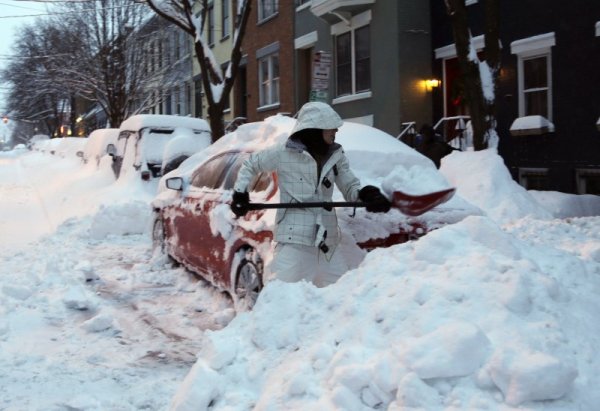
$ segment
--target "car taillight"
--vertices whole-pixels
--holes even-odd
[[[142,180],[147,181],[149,181],[151,177],[151,175],[150,171],[143,171],[141,174],[141,176]]]

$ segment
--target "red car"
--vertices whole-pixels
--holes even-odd
[[[252,152],[286,140],[295,120],[282,116],[277,116],[258,123],[246,124],[186,161],[176,170],[166,175],[161,182],[162,190],[153,202],[155,214],[153,234],[154,244],[176,261],[221,289],[230,293],[235,300],[243,300],[252,305],[262,287],[265,275],[265,267],[272,257],[271,244],[275,211],[271,210],[252,211],[242,218],[236,219],[229,207],[233,186],[242,162]],[[338,209],[338,215],[343,232],[352,240],[350,245],[346,244],[346,255],[361,260],[366,250],[398,244],[420,236],[441,223],[429,218],[408,218],[395,209],[384,215],[368,213],[362,209]],[[375,158],[376,168],[390,161],[384,158],[390,156],[400,163],[415,164],[432,173],[437,173],[433,163],[391,136],[368,126],[346,124],[340,130],[336,139],[341,142],[356,174],[362,181],[361,168],[372,162],[374,156],[382,155],[381,159]],[[250,196],[252,202],[278,202],[277,176],[272,173],[263,173],[257,177],[251,187]],[[446,213],[444,223],[453,222],[463,217],[453,213],[451,218]],[[372,145],[382,141],[387,145],[377,150]],[[397,152],[390,152],[389,145],[397,147]],[[370,153],[371,161],[365,158],[365,152]]]

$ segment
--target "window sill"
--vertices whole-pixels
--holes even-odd
[[[230,39],[230,35],[228,34],[224,36],[220,39],[220,42],[225,42],[225,41]]]
[[[555,130],[554,124],[542,116],[536,115],[530,116],[520,117],[514,120],[509,130],[512,136],[518,136],[541,135],[554,132]]]
[[[278,16],[278,12],[275,13],[266,17],[261,20],[258,21],[257,24],[259,26],[264,24],[272,20]]]
[[[257,108],[257,112],[261,112],[268,111],[272,110],[277,109],[280,107],[280,103],[275,103],[273,104],[261,106]]]
[[[367,99],[372,97],[372,91],[367,91],[369,92],[365,92],[349,95],[338,97],[332,100],[332,104],[339,104],[360,100]]]
[[[311,2],[307,2],[301,5],[296,7],[296,12],[299,12],[310,7],[311,6]]]

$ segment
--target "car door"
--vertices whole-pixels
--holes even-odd
[[[218,155],[210,159],[193,172],[187,192],[181,200],[181,204],[171,222],[176,234],[178,246],[173,252],[179,260],[217,286],[227,289],[232,285],[230,275],[232,255],[239,247],[240,241],[248,241],[252,244],[263,241],[269,242],[272,237],[270,231],[254,233],[240,229],[230,210],[230,201],[231,191],[242,163],[249,153],[234,151],[230,151]],[[250,186],[250,190],[263,192],[262,198],[266,198],[274,192],[275,184],[270,173],[263,173],[256,177]]]
[[[224,237],[225,233],[217,227],[211,226],[213,214],[219,212],[223,213],[229,211],[229,206],[226,201],[228,193],[221,187],[228,168],[234,162],[239,153],[235,152],[225,152],[208,160],[194,171],[190,179],[189,188],[181,200],[181,204],[174,216],[171,223],[177,237],[177,246],[173,253],[194,271],[200,274],[216,285],[227,288],[228,284],[216,277],[217,267],[222,267],[218,260],[223,258],[223,251],[226,241]]]
[[[127,150],[128,143],[132,140],[130,136],[135,133],[131,131],[121,131],[118,137],[116,147],[116,155],[113,156],[112,168],[114,173],[117,178],[119,177],[122,170],[124,157]]]

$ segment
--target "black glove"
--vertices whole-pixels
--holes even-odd
[[[236,216],[240,217],[245,215],[249,210],[249,192],[242,192],[234,191],[232,198],[231,209]]]
[[[377,187],[368,185],[359,190],[359,199],[366,203],[366,207],[367,211],[372,212],[382,212],[384,213],[389,211],[391,207],[391,203],[381,192]]]

